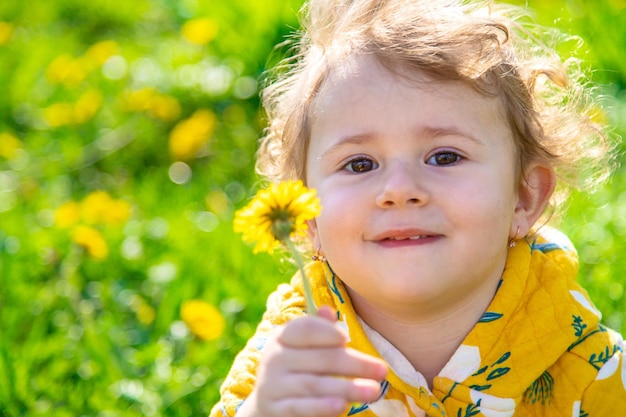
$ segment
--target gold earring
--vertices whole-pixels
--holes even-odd
[[[321,254],[321,248],[318,248],[316,254],[311,257],[313,258],[311,258],[313,261],[326,262],[326,258],[325,256]]]
[[[512,248],[516,246],[516,242],[515,241],[517,240],[520,229],[519,225],[518,227],[517,225],[517,229],[514,237],[509,239],[509,247]]]

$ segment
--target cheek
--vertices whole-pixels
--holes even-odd
[[[317,219],[317,237],[323,246],[327,246],[335,240],[340,238],[341,234],[346,222],[341,222],[342,217],[345,217],[345,213],[343,216],[333,209],[332,205],[326,205],[323,210],[325,210]]]
[[[322,246],[334,245],[336,240],[340,240],[348,235],[353,235],[356,229],[361,229],[364,223],[363,215],[364,209],[354,202],[347,192],[322,192],[319,194],[322,205],[322,213],[316,218],[317,232],[317,236]]]
[[[483,225],[483,227],[509,223],[515,211],[516,199],[512,183],[505,180],[498,180],[494,181],[493,176],[484,176],[478,181],[473,181],[462,188],[457,188],[455,193],[449,195],[447,205],[454,208],[447,213],[454,216],[456,220],[469,224]]]

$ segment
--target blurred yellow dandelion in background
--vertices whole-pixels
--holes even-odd
[[[181,110],[180,104],[174,97],[163,94],[157,94],[153,96],[148,109],[147,110],[148,114],[152,117],[166,121],[171,121],[176,119],[180,116]]]
[[[181,317],[191,332],[199,338],[208,341],[217,339],[223,334],[226,324],[224,317],[216,307],[206,302],[199,300],[190,300],[183,303],[180,310]]]
[[[112,224],[119,225],[125,223],[130,217],[132,208],[130,204],[126,201],[117,199],[119,200],[112,199],[109,204],[109,209],[104,218],[104,223],[108,224]]]
[[[74,107],[71,103],[63,102],[58,102],[60,103],[55,103],[47,107],[43,110],[43,114],[44,118],[49,126],[53,128],[69,125],[73,123],[74,119]]]
[[[11,39],[14,32],[14,25],[8,22],[0,21],[0,45],[2,45],[8,43]]]
[[[48,66],[46,70],[46,74],[48,81],[52,84],[62,84],[69,88],[73,88],[77,86],[87,77],[88,69],[80,59],[68,54],[62,54],[55,58]]]
[[[202,109],[197,111],[190,117],[181,121],[172,129],[169,139],[169,149],[172,156],[175,160],[187,160],[193,158],[198,152],[208,141],[216,126],[216,116],[211,110]]]
[[[103,96],[101,92],[94,89],[89,89],[77,99],[76,103],[61,102],[55,103],[47,107],[43,111],[44,118],[50,127],[54,128],[64,126],[82,124],[92,119],[100,108],[103,101]]]
[[[81,124],[86,122],[93,118],[102,105],[103,100],[103,96],[101,92],[95,89],[90,89],[80,96],[74,106],[73,113],[73,124]]]
[[[81,202],[70,201],[58,207],[55,213],[55,223],[57,227],[66,228],[79,223],[83,223],[89,225],[105,224],[120,225],[127,221],[130,217],[132,208],[130,204],[123,200],[112,198],[106,191],[96,191],[89,194]]]
[[[84,198],[81,204],[82,218],[85,223],[89,224],[106,223],[109,209],[113,200],[107,192],[103,191],[94,191]]]
[[[65,203],[56,209],[54,217],[56,227],[67,228],[76,225],[80,220],[81,215],[80,211],[80,207],[79,203],[72,201]]]
[[[3,131],[0,135],[0,157],[8,159],[12,159],[15,155],[17,150],[22,148],[23,146],[22,142],[18,138],[11,134]]]
[[[150,108],[152,99],[154,95],[159,94],[156,90],[152,88],[143,88],[141,89],[133,90],[124,92],[122,99],[124,106],[127,111],[132,111],[139,112],[148,111]]]
[[[145,325],[151,324],[154,320],[156,316],[155,309],[139,295],[136,295],[131,298],[130,303],[130,307],[135,313],[139,322]]]
[[[81,217],[86,224],[94,224],[105,223],[105,219],[110,205],[113,200],[111,196],[106,191],[96,191],[87,195],[81,202]]]
[[[97,260],[104,260],[108,256],[109,250],[106,242],[99,231],[89,226],[79,225],[72,231],[72,240],[78,245],[84,248],[88,254]]]
[[[129,203],[123,200],[117,200],[113,198],[105,191],[95,191],[86,196],[81,203],[81,217],[86,224],[122,224],[131,216],[131,207]]]
[[[109,58],[117,53],[119,46],[115,41],[109,40],[105,40],[94,44],[85,52],[84,57],[86,60],[91,62],[97,66],[104,64]]]
[[[91,72],[101,66],[112,56],[118,51],[119,47],[116,42],[110,40],[106,40],[94,44],[88,48],[84,55],[77,57],[66,53],[58,56],[52,60],[46,69],[46,78],[52,85],[61,84],[69,88],[74,88],[81,84]]]
[[[176,119],[180,116],[181,110],[179,102],[173,97],[163,94],[152,88],[144,88],[131,91],[126,91],[122,96],[122,105],[127,111],[134,112],[145,112],[151,117],[167,121],[171,121]]]
[[[198,18],[190,19],[184,23],[181,29],[181,33],[184,39],[191,43],[198,45],[204,45],[210,42],[216,37],[218,30],[217,23],[212,19],[204,17],[200,17]]]
[[[73,242],[84,248],[89,255],[98,260],[103,260],[108,256],[109,250],[108,245],[101,233],[95,226],[120,225],[129,220],[131,213],[131,205],[123,200],[114,199],[106,191],[95,191],[86,196],[81,202],[69,201],[58,207],[54,213],[54,224],[60,228],[70,229],[70,235]]]

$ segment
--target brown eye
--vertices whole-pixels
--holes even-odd
[[[357,173],[367,172],[377,168],[379,166],[375,162],[370,159],[366,158],[358,158],[350,161],[346,164],[346,167],[349,171]]]
[[[432,156],[428,159],[427,163],[434,165],[450,165],[458,162],[462,159],[461,156],[456,153],[452,152],[441,152]]]

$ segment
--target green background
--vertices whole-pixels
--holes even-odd
[[[291,274],[294,267],[287,261],[264,254],[255,255],[232,231],[232,214],[254,193],[253,156],[264,121],[258,98],[258,79],[286,50],[272,48],[297,26],[298,0],[214,0],[81,0],[0,1],[0,22],[9,23],[13,33],[0,47],[0,131],[20,141],[12,157],[0,156],[0,416],[186,416],[207,414],[218,396],[218,388],[235,355],[254,331],[268,293]],[[626,171],[622,168],[595,195],[573,195],[562,227],[579,249],[582,265],[580,278],[611,327],[625,331],[626,237]],[[593,71],[593,77],[609,100],[605,115],[619,136],[626,132],[626,4],[625,0],[573,1],[526,1],[541,22],[581,36],[584,43],[577,53]],[[105,260],[95,260],[71,242],[69,231],[54,225],[55,210],[68,201],[79,201],[97,189],[132,205],[132,216],[124,225],[100,227],[111,252]],[[209,109],[218,120],[207,141],[181,166],[192,176],[173,182],[171,171],[174,159],[168,149],[168,137],[176,125],[199,109]],[[180,305],[191,299],[201,299],[218,307],[227,321],[226,330],[218,340],[204,341],[193,337],[181,322]],[[115,41],[115,51],[76,83],[52,82],[49,65],[61,56],[79,58],[100,41]],[[54,127],[45,121],[45,110],[56,103],[75,103],[87,91],[97,91],[102,102],[87,120]],[[124,104],[125,93],[149,87],[177,101],[181,112],[170,118],[160,118],[147,109],[130,111]],[[184,23],[198,17],[209,17],[218,32],[204,45],[193,44],[180,35]],[[155,313],[153,320],[140,320],[138,304]]]

